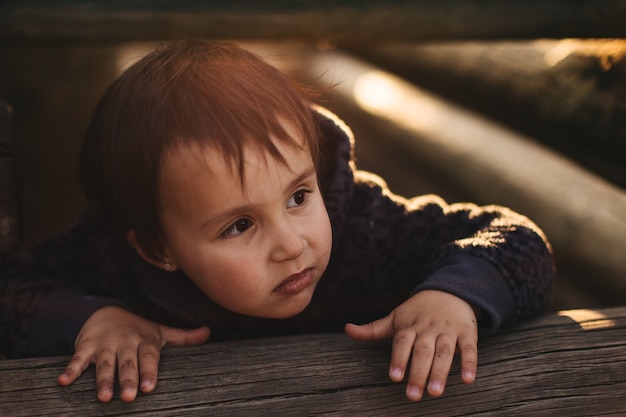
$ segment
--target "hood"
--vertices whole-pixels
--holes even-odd
[[[320,149],[320,162],[318,168],[318,178],[326,206],[331,222],[334,241],[340,235],[343,230],[346,220],[347,206],[351,200],[354,189],[354,173],[356,169],[354,161],[354,135],[348,126],[333,113],[323,107],[315,107],[316,115],[319,125],[321,134]]]

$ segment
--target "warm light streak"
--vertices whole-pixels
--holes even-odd
[[[576,322],[584,330],[592,330],[611,327],[616,325],[615,321],[607,318],[607,316],[597,311],[584,309],[580,309],[578,310],[567,310],[559,312],[559,316],[568,317]]]
[[[544,40],[536,42],[537,47],[542,49],[548,47],[544,55],[544,61],[549,67],[553,67],[566,58],[571,55],[577,55],[583,57],[594,57],[598,62],[604,71],[608,71],[615,63],[623,62],[626,56],[626,42],[622,39],[564,39],[557,42],[547,41]]]
[[[550,67],[554,67],[561,61],[566,58],[572,53],[578,49],[579,44],[576,40],[566,39],[556,43],[554,47],[547,51],[544,55],[544,60],[546,64]]]
[[[354,97],[358,104],[367,111],[388,118],[393,118],[395,122],[414,129],[421,129],[438,124],[441,110],[441,102],[433,99],[427,94],[421,94],[414,86],[408,87],[406,83],[398,78],[381,71],[369,71],[358,77],[354,86]]]

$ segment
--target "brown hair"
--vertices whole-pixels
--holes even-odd
[[[98,104],[81,149],[80,172],[83,189],[88,200],[102,211],[124,234],[132,229],[139,244],[146,254],[158,261],[163,255],[162,231],[159,214],[159,170],[166,152],[178,146],[194,142],[220,150],[227,161],[238,167],[240,177],[243,173],[243,147],[252,144],[259,145],[280,161],[284,162],[271,137],[300,147],[287,133],[280,120],[287,120],[306,143],[314,160],[317,159],[319,136],[306,91],[275,68],[253,54],[231,43],[192,41],[182,41],[166,45],[145,56],[126,71],[107,90]]]

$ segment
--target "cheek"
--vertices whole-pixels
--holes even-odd
[[[330,220],[324,206],[322,206],[323,208],[319,213],[316,220],[313,222],[311,222],[312,232],[315,236],[315,240],[321,252],[330,253],[332,245],[332,231],[331,227]]]
[[[181,266],[191,280],[207,296],[217,303],[227,308],[232,308],[232,304],[240,300],[248,299],[255,290],[255,285],[262,281],[250,271],[260,272],[252,256],[244,256],[240,253],[232,254],[217,253],[212,256],[206,256],[200,261]]]
[[[200,262],[195,262],[191,265],[183,265],[183,270],[188,273],[189,277],[200,287],[214,292],[229,288],[236,284],[239,280],[237,279],[239,271],[246,267],[244,259],[236,263],[227,261],[229,260],[222,257],[204,256]]]

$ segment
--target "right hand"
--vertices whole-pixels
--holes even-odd
[[[189,330],[169,327],[150,321],[117,306],[106,306],[93,313],[82,327],[75,341],[75,352],[63,373],[57,378],[60,385],[67,386],[74,382],[91,363],[96,364],[96,386],[98,399],[103,402],[109,402],[113,397],[113,391],[116,368],[120,387],[120,398],[126,402],[132,402],[136,397],[139,387],[144,394],[153,391],[156,386],[161,348],[167,345],[172,346],[198,345],[206,341],[210,334],[209,328],[205,327]]]
[[[406,394],[410,401],[419,401],[426,389],[431,396],[437,397],[443,394],[456,349],[461,355],[461,375],[464,383],[472,383],[476,377],[478,330],[477,318],[479,311],[463,300],[452,294],[436,290],[424,290],[418,292],[396,308],[387,316],[364,325],[347,324],[345,330],[350,338],[361,341],[393,338],[389,375],[393,381],[399,382],[408,374]]]

